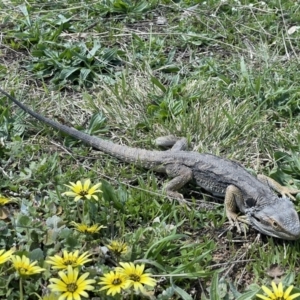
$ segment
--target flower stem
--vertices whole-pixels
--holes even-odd
[[[22,279],[20,276],[19,283],[20,296],[20,300],[21,300],[25,299],[23,297],[23,284]]]
[[[135,299],[134,298],[133,288],[132,290],[131,288],[131,300]]]
[[[82,223],[83,221],[83,217],[81,212],[80,209],[79,203],[77,201],[77,206],[78,216],[81,221]]]

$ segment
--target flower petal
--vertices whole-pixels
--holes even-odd
[[[264,295],[256,294],[256,297],[260,298],[264,300],[272,300],[272,299],[265,296]]]
[[[88,191],[89,187],[91,183],[91,181],[92,180],[88,179],[86,180],[85,180],[83,188],[84,191]]]
[[[290,286],[289,286],[285,292],[283,297],[284,297],[285,300],[290,294],[294,286],[292,285]]]
[[[300,296],[300,293],[296,293],[286,298],[286,300],[292,300]]]
[[[278,285],[277,294],[276,296],[281,298],[283,295],[283,285],[281,281]]]
[[[90,188],[88,192],[90,193],[88,194],[92,194],[96,192],[101,192],[101,190],[97,190],[97,188],[101,186],[103,184],[99,183],[97,184],[96,184]]]
[[[276,299],[276,297],[271,290],[266,287],[267,286],[262,286],[263,291],[272,299]]]

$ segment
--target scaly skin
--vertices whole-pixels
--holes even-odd
[[[294,240],[300,238],[300,224],[298,215],[292,203],[288,197],[293,198],[292,194],[300,191],[282,186],[270,178],[260,174],[257,178],[253,176],[244,168],[236,162],[209,154],[201,154],[196,152],[184,151],[187,144],[185,139],[176,139],[172,136],[157,139],[157,143],[161,145],[173,146],[170,151],[153,151],[114,144],[114,143],[87,134],[47,118],[33,111],[1,89],[0,92],[6,96],[26,112],[38,120],[91,146],[125,162],[136,164],[142,167],[164,173],[172,178],[165,186],[166,194],[181,200],[183,196],[177,191],[188,182],[193,180],[201,187],[215,195],[225,196],[225,210],[230,223],[239,227],[238,221],[250,224],[259,231],[267,235],[288,240]],[[285,197],[279,198],[270,188],[270,186]],[[238,216],[238,212],[245,214],[245,216]]]

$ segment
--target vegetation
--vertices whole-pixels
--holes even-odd
[[[187,137],[192,151],[207,152],[238,161],[253,173],[265,173],[283,184],[300,188],[299,50],[300,45],[299,2],[292,0],[249,1],[245,0],[160,0],[138,1],[132,0],[74,1],[9,0],[0,3],[0,86],[34,110],[62,123],[120,144],[154,150],[153,139],[170,134]],[[0,299],[57,299],[62,287],[67,289],[65,297],[81,299],[255,299],[258,294],[280,299],[300,299],[290,297],[299,291],[300,279],[299,241],[289,242],[261,236],[251,227],[245,236],[229,230],[222,202],[191,184],[182,191],[191,204],[184,206],[167,198],[162,191],[163,183],[167,178],[151,171],[138,169],[99,152],[34,120],[12,104],[5,96],[0,96]],[[271,281],[282,282],[287,293],[284,297],[273,282],[271,291]],[[298,196],[295,208],[300,208]]]

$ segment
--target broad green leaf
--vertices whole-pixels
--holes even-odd
[[[36,261],[38,261],[44,259],[44,255],[43,251],[39,248],[35,248],[37,249],[32,250],[29,254],[28,256],[31,260]]]
[[[96,52],[101,48],[101,45],[99,41],[98,40],[94,40],[94,43],[93,48],[89,51],[88,56],[89,58],[95,56]]]
[[[172,286],[174,290],[174,292],[180,296],[182,300],[193,300],[193,298],[186,292],[182,289],[176,285],[172,283]],[[216,298],[215,300],[217,300]]]
[[[95,135],[104,131],[106,131],[105,128],[106,121],[106,117],[100,112],[94,114],[93,115],[90,122],[88,130],[86,132],[92,135]]]
[[[67,79],[70,75],[79,70],[80,70],[80,67],[72,67],[64,69],[60,72],[60,78],[63,79]]]
[[[29,16],[29,15],[26,4],[24,3],[18,6],[23,15],[24,15],[28,26],[31,26],[31,22]]]
[[[167,90],[161,82],[155,77],[151,76],[151,82],[165,93]]]
[[[172,299],[172,298],[174,294],[174,288],[171,286],[162,291],[162,293],[158,295],[158,299],[161,300],[168,300]]]
[[[252,300],[256,298],[256,294],[260,294],[264,295],[264,292],[262,290],[258,289],[257,291],[248,291],[238,297],[236,300]]]
[[[249,79],[249,74],[246,66],[245,61],[243,57],[241,57],[240,62],[240,68],[242,76],[246,79],[247,79],[248,82]]]
[[[210,299],[213,300],[221,300],[219,292],[219,285],[218,287],[219,281],[219,277],[217,272],[215,272],[213,277],[212,280],[210,288]]]
[[[170,241],[176,240],[178,239],[187,238],[188,236],[184,234],[174,234],[170,236],[168,236],[158,241],[151,246],[148,250],[145,255],[145,258],[147,258],[149,254],[153,251],[155,257],[156,256],[157,256],[160,251],[164,248],[165,243],[169,242]]]
[[[103,56],[103,60],[107,61],[111,61],[111,60],[116,58],[117,50],[115,47],[114,49],[110,49],[106,50]]]
[[[80,71],[80,79],[81,81],[85,81],[90,73],[91,73],[91,69],[83,68],[81,68]]]

